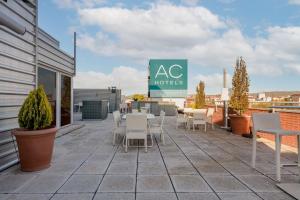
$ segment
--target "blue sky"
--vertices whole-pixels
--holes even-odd
[[[128,0],[121,1],[113,0],[48,0],[39,2],[39,26],[59,40],[62,49],[71,54],[73,53],[73,31],[78,32],[78,40],[77,75],[75,79],[75,87],[88,88],[105,88],[112,85],[119,87],[127,94],[138,92],[146,93],[146,72],[149,58],[187,58],[189,62],[189,90],[192,94],[197,83],[202,79],[206,84],[206,90],[208,94],[220,93],[222,85],[222,70],[226,67],[230,78],[233,72],[233,66],[238,56],[243,56],[247,64],[251,82],[250,92],[277,90],[299,90],[300,60],[300,0],[199,0],[150,1]]]

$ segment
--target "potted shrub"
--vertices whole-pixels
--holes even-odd
[[[232,80],[232,93],[230,99],[229,105],[231,109],[235,113],[230,115],[230,122],[232,130],[233,133],[241,135],[246,134],[250,135],[250,122],[251,116],[245,114],[249,106],[248,96],[249,90],[249,79],[247,71],[247,67],[245,62],[242,57],[239,59],[237,59],[234,74]]]
[[[195,106],[193,106],[197,109],[200,109],[205,107],[205,83],[202,81],[201,80],[196,89],[195,103]]]
[[[20,128],[13,130],[13,134],[16,138],[17,143],[19,152],[20,164],[22,171],[35,171],[44,169],[49,167],[51,161],[52,155],[55,136],[57,129],[54,127],[50,127],[53,118],[52,113],[51,106],[49,102],[42,86],[40,86],[31,92],[25,100],[19,112],[18,119],[19,124]]]

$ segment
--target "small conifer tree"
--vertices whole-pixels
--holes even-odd
[[[51,106],[48,100],[44,90],[42,86],[39,86],[38,88],[30,92],[28,96],[25,100],[19,112],[18,119],[19,125],[21,128],[25,128],[30,130],[34,130],[46,128],[50,126],[53,120]]]
[[[232,109],[239,115],[242,115],[248,109],[249,105],[248,95],[249,93],[249,77],[247,71],[247,67],[245,62],[242,57],[239,59],[237,59],[234,74],[232,80],[232,93],[229,104]]]
[[[200,109],[205,107],[205,83],[202,81],[201,80],[196,89],[195,103],[195,107],[196,109]]]

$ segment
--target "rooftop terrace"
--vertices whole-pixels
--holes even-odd
[[[106,120],[94,122],[85,122],[85,127],[56,139],[54,156],[51,167],[43,171],[31,173],[20,172],[18,165],[0,173],[0,199],[28,199],[32,200],[55,199],[77,199],[84,200],[93,199],[98,200],[119,199],[130,200],[137,199],[141,200],[152,199],[158,200],[163,199],[203,199],[207,200],[224,199],[232,199],[254,200],[258,199],[275,200],[287,200],[294,199],[276,187],[275,176],[274,143],[267,140],[261,139],[258,145],[257,170],[252,169],[250,165],[252,147],[250,139],[234,135],[219,129],[211,130],[209,127],[206,133],[199,131],[187,131],[183,129],[175,129],[175,117],[167,117],[164,129],[166,145],[161,144],[157,134],[154,146],[148,149],[148,153],[144,153],[144,148],[130,148],[127,154],[121,144],[112,147],[112,137],[111,130],[113,126],[112,116]],[[295,166],[282,169],[282,182],[299,182],[298,170]],[[293,162],[298,158],[295,149],[283,146],[282,162]]]

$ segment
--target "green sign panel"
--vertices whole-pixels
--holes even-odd
[[[149,71],[150,77],[148,87],[150,93],[150,97],[158,97],[179,98],[186,97],[188,85],[187,84],[187,59],[151,59],[149,62]]]

